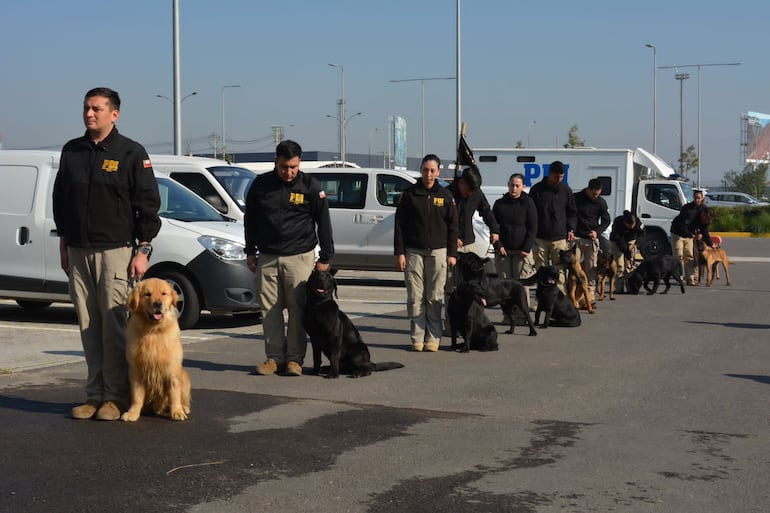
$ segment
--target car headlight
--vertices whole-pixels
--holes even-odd
[[[247,259],[244,252],[245,246],[238,242],[213,236],[200,236],[197,240],[202,246],[215,255],[219,259],[227,261],[241,261]]]

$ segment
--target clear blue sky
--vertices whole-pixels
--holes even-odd
[[[471,147],[513,147],[518,139],[542,147],[565,143],[569,128],[577,123],[580,137],[593,147],[652,147],[653,53],[644,43],[657,45],[657,65],[741,62],[742,66],[701,68],[701,150],[704,185],[718,183],[724,171],[739,168],[739,117],[745,111],[770,112],[770,69],[766,52],[770,1],[738,0],[731,2],[670,1],[622,2],[603,0],[576,2],[496,0],[462,1],[462,111]],[[455,75],[455,0],[310,0],[273,2],[250,0],[180,0],[182,93],[198,92],[183,103],[183,150],[211,151],[210,134],[221,133],[221,85],[241,84],[225,92],[228,147],[234,151],[272,151],[271,126],[280,125],[307,150],[337,150],[337,134],[336,101],[340,94],[340,72],[326,63],[344,64],[347,114],[364,113],[348,122],[348,152],[385,151],[388,114],[407,118],[409,156],[421,156],[419,83],[388,83],[394,79]],[[123,102],[119,129],[156,153],[172,153],[172,105],[155,95],[172,96],[172,1],[24,0],[4,3],[0,11],[0,124],[4,148],[55,148],[84,131],[81,119],[82,95],[90,88],[102,84],[120,91]],[[452,159],[455,139],[455,86],[453,81],[426,82],[427,151]],[[679,84],[672,70],[658,70],[658,154],[675,165],[679,149]],[[685,146],[697,143],[697,69],[688,69],[691,78],[685,82]]]

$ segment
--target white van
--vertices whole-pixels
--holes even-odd
[[[170,281],[179,294],[180,325],[183,329],[193,326],[199,318],[202,309],[216,313],[257,311],[258,306],[253,284],[254,276],[245,265],[243,225],[230,222],[199,197],[156,170],[161,202],[160,214],[162,222],[159,234],[153,241],[153,252],[147,277],[158,277]],[[0,174],[5,185],[0,192],[0,297],[13,299],[24,308],[44,308],[55,301],[70,302],[67,277],[60,267],[59,242],[52,211],[52,190],[59,163],[59,153],[47,151],[0,150]]]

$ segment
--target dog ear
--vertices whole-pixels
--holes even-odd
[[[140,298],[141,291],[144,285],[140,282],[138,282],[129,293],[126,301],[126,305],[131,312],[135,312],[139,308]]]
[[[177,309],[177,305],[179,300],[179,296],[175,289],[169,284],[169,288],[171,293],[172,301],[172,306]]]
[[[329,273],[333,276],[337,275],[338,269],[334,268],[330,268]]]

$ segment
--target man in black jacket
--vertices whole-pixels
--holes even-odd
[[[85,136],[69,141],[63,148],[53,191],[53,215],[60,241],[61,267],[69,278],[70,295],[77,314],[88,372],[85,403],[72,409],[72,417],[78,419],[118,420],[126,408],[129,398],[123,310],[130,278],[141,278],[146,271],[152,250],[150,242],[158,233],[161,224],[158,215],[160,199],[151,163],[144,148],[138,143],[119,134],[115,126],[120,114],[120,99],[117,92],[108,88],[95,88],[86,93],[83,108],[83,117],[86,128]]]
[[[636,215],[626,209],[622,215],[615,218],[612,225],[610,237],[610,241],[612,244],[612,252],[617,266],[618,276],[623,276],[633,268],[636,249],[636,242],[643,233],[643,226],[641,221]]]
[[[677,255],[682,263],[682,270],[683,276],[687,281],[688,285],[697,285],[697,267],[695,264],[695,250],[693,241],[694,235],[692,228],[693,223],[697,220],[701,209],[703,208],[704,196],[702,191],[695,191],[693,197],[693,201],[688,203],[681,207],[680,212],[672,221],[671,228],[671,243],[675,257]]]
[[[256,287],[263,316],[266,361],[256,367],[257,374],[270,375],[280,371],[290,376],[300,376],[307,347],[307,340],[303,322],[307,280],[314,268],[325,272],[334,253],[328,202],[325,194],[317,180],[299,170],[302,151],[300,145],[287,139],[276,147],[275,170],[256,177],[247,194],[244,224],[248,268],[256,274]],[[288,328],[284,330],[283,309],[288,310]],[[315,263],[315,248],[320,243],[319,259]]]
[[[601,197],[602,189],[602,183],[597,177],[588,181],[588,186],[581,191],[575,194],[575,203],[577,210],[577,223],[575,231],[575,241],[580,254],[577,258],[581,258],[589,282],[588,287],[592,302],[596,287],[598,255],[600,248],[609,255],[609,245],[607,239],[602,235],[609,226],[611,221],[606,201]]]
[[[567,243],[573,241],[577,218],[576,207],[573,192],[563,181],[566,171],[564,165],[561,161],[555,161],[550,164],[547,177],[530,188],[530,196],[533,200],[537,209],[538,219],[538,226],[533,255],[536,269],[549,264],[560,267],[559,282],[560,288],[565,292],[565,274],[559,263],[559,251],[568,249]]]
[[[423,158],[420,171],[422,179],[402,193],[395,215],[394,248],[397,269],[405,273],[407,292],[407,309],[410,320],[410,334],[413,351],[438,351],[442,334],[442,306],[448,266],[456,265],[458,230],[457,212],[451,192],[440,186],[437,180],[440,172],[440,160],[436,155],[430,154]]]

